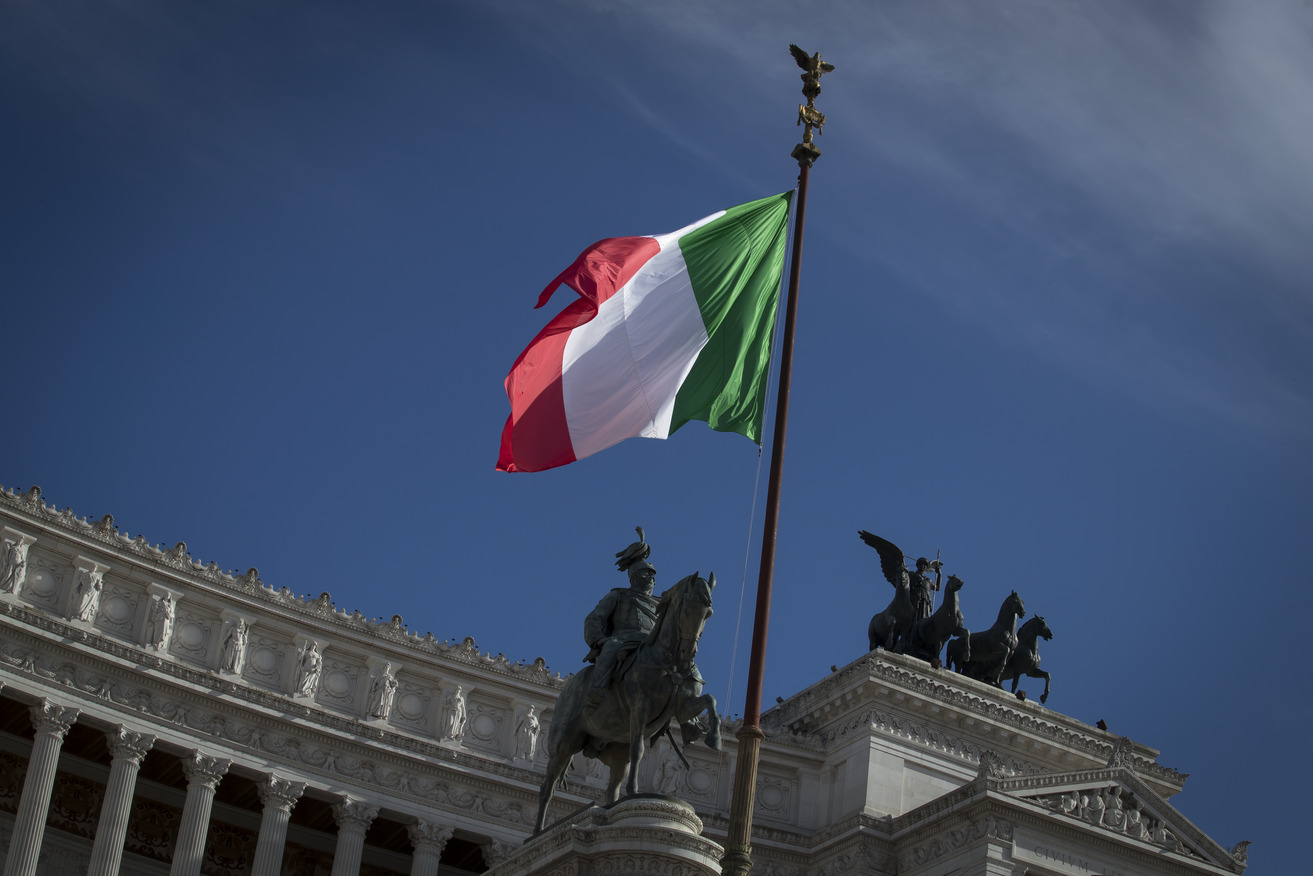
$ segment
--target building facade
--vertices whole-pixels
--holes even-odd
[[[187,876],[483,873],[525,853],[545,763],[542,744],[562,682],[540,659],[528,664],[410,631],[398,615],[386,621],[339,610],[326,593],[314,599],[264,585],[254,569],[238,575],[192,559],[182,543],[170,549],[119,533],[110,516],[95,522],[54,508],[36,490],[0,492],[0,844],[7,876],[124,873]],[[1245,868],[1244,842],[1228,850],[1196,828],[1169,803],[1187,777],[1158,763],[1156,751],[912,658],[875,652],[842,667],[765,715],[753,845],[754,870],[764,876],[844,876],[848,874],[1240,874]],[[726,837],[735,749],[731,722],[724,752],[691,746],[686,769],[666,744],[645,759],[640,787],[690,802],[713,844]],[[552,806],[551,819],[564,818],[598,799],[606,781],[600,764],[578,757]]]

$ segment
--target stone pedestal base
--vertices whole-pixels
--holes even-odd
[[[486,875],[490,876],[675,876],[720,876],[720,861],[724,849],[701,835],[702,823],[690,805],[673,797],[641,795],[621,800],[610,807],[591,806],[576,813],[531,839]]]

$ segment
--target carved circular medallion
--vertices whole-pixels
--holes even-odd
[[[197,623],[189,621],[182,624],[177,630],[174,637],[174,641],[177,646],[192,651],[199,649],[203,644],[205,637],[205,630]]]
[[[29,571],[24,587],[25,593],[38,597],[47,597],[53,594],[56,588],[56,581],[52,573],[44,569],[35,569]]]
[[[331,694],[338,697],[344,697],[351,691],[351,680],[347,673],[340,669],[335,669],[324,675],[323,685],[326,690]]]
[[[420,718],[423,714],[425,703],[423,698],[417,694],[413,693],[408,693],[399,699],[397,706],[398,711],[402,717],[413,720]]]
[[[119,624],[127,622],[131,618],[133,606],[124,598],[115,594],[102,602],[101,611],[103,615],[110,623]]]
[[[495,737],[498,727],[498,723],[489,713],[481,713],[476,716],[472,722],[472,732],[478,738],[484,740],[489,740]]]
[[[703,794],[709,791],[712,786],[712,779],[710,775],[706,770],[699,768],[695,768],[690,770],[687,776],[686,783],[690,790],[699,794]]]
[[[766,810],[774,811],[780,809],[784,801],[784,793],[780,787],[773,785],[764,785],[758,788],[757,803]]]
[[[253,651],[250,656],[250,660],[251,664],[255,670],[263,674],[268,674],[274,671],[278,664],[279,656],[272,647],[264,646]]]

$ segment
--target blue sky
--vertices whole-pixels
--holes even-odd
[[[47,500],[220,564],[375,617],[401,613],[411,628],[572,672],[583,654],[581,618],[607,588],[623,584],[610,559],[644,525],[664,585],[697,569],[721,581],[700,664],[728,713],[741,712],[765,472],[750,441],[691,424],[667,442],[633,440],[564,469],[524,476],[494,473],[506,369],[551,314],[531,309],[539,291],[587,245],[602,237],[670,231],[720,208],[791,188],[800,84],[789,42],[836,63],[817,105],[829,117],[811,187],[765,702],[789,695],[864,652],[866,621],[892,594],[856,530],[870,529],[962,576],[968,626],[986,628],[1011,588],[1056,631],[1041,653],[1055,680],[1049,706],[1161,749],[1163,764],[1194,774],[1177,805],[1223,845],[1250,838],[1252,873],[1294,870],[1308,773],[1294,744],[1312,717],[1299,629],[1310,608],[1313,376],[1313,11],[1306,2],[844,2],[608,3],[582,2],[189,4],[55,1],[0,6],[4,258],[0,262],[5,412],[0,434],[0,484],[42,487]]]

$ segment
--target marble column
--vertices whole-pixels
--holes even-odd
[[[216,787],[232,763],[229,759],[211,757],[194,750],[183,762],[183,770],[188,782],[181,823],[173,855],[170,876],[200,876],[205,843]]]
[[[80,713],[78,708],[59,706],[43,698],[39,705],[30,707],[31,720],[35,730],[35,736],[10,841],[4,876],[34,876],[36,869],[61,748],[64,737]]]
[[[333,805],[332,809],[339,829],[331,876],[359,876],[365,835],[368,828],[378,813],[378,808],[348,795],[342,795],[340,802]]]
[[[414,852],[412,860],[411,876],[437,876],[440,858],[447,842],[453,834],[453,828],[439,825],[421,820],[406,827]]]
[[[111,767],[91,855],[88,876],[116,876],[119,870],[139,768],[142,760],[155,741],[154,735],[129,731],[122,724],[116,730],[108,734],[108,745],[112,758]]]
[[[295,782],[269,774],[259,785],[259,794],[264,806],[253,866],[253,876],[278,876],[282,871],[286,837],[291,810],[301,796],[305,788],[305,782]]]

